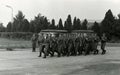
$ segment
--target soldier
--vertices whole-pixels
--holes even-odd
[[[91,41],[89,36],[87,34],[85,37],[85,55],[88,55],[90,53],[91,47]]]
[[[100,40],[97,34],[95,34],[94,37],[94,54],[98,54],[99,50],[97,49],[99,41]]]
[[[44,56],[43,58],[47,58],[46,57],[48,54],[49,42],[48,38],[49,38],[48,34],[46,34],[46,36],[41,35],[43,36],[39,36],[39,43],[41,39],[42,40],[44,41],[40,43],[42,44],[40,45],[39,46],[40,52],[39,56],[40,58],[43,52]]]
[[[105,54],[106,52],[105,47],[107,39],[107,36],[106,38],[105,34],[104,32],[101,38],[101,44],[102,54]]]
[[[36,50],[37,38],[37,34],[33,34],[32,39],[31,37],[32,45],[32,52],[35,52]]]
[[[72,43],[73,45],[72,40],[70,37],[70,35],[68,35],[68,38],[66,42],[67,48],[67,56],[70,56],[72,53],[71,48],[72,50]]]
[[[57,43],[58,43],[58,57],[60,57],[62,52],[62,44],[63,40],[62,39],[62,35],[59,35]]]
[[[44,57],[45,59],[47,55],[48,56],[50,53],[52,57],[52,54],[51,54],[49,49],[51,36],[50,37],[47,33],[44,43],[45,46],[44,51]]]
[[[81,55],[84,51],[85,53],[85,35],[81,34],[80,37],[80,53]]]
[[[91,34],[89,36],[89,53],[92,53],[94,50],[94,36],[95,35]]]
[[[80,38],[78,37],[76,37],[74,42],[76,43],[74,43],[75,47],[74,45],[75,49],[75,55],[77,55],[79,53],[80,55],[80,50],[79,52],[80,47]]]
[[[64,47],[65,51],[65,53],[68,57],[69,54],[68,47],[69,42],[68,41],[69,39],[67,35],[66,34],[65,43],[65,49]]]
[[[42,53],[44,53],[44,51],[45,45],[43,44],[45,39],[46,38],[42,35],[44,34],[39,34],[38,40],[39,52],[39,56],[37,57],[41,57]]]

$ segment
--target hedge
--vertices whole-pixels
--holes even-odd
[[[13,39],[17,39],[30,40],[33,34],[34,33],[28,32],[0,32],[0,37],[3,38]]]

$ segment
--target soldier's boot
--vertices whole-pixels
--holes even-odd
[[[38,57],[41,57],[41,53],[42,55],[41,51]]]
[[[61,54],[58,50],[57,53],[58,54],[57,57],[60,57],[61,55]]]
[[[88,51],[85,51],[85,56],[90,54],[90,51],[86,50]]]
[[[78,55],[81,55],[81,51],[78,51]]]
[[[43,58],[46,58],[46,54],[45,53]]]
[[[50,52],[51,57],[55,56],[54,55],[54,53],[52,52]]]
[[[86,55],[84,56],[88,55],[87,51],[85,51],[84,55]]]
[[[99,54],[99,50],[96,50],[96,54]]]
[[[57,57],[61,57],[61,56],[60,52]]]
[[[70,55],[70,51],[67,51],[67,54],[66,54],[69,58]]]
[[[97,49],[93,51],[95,52],[93,53],[94,55],[98,54],[99,51]]]
[[[38,58],[39,57],[43,56],[42,55],[43,49],[45,48],[41,48]]]
[[[47,54],[44,50],[43,54],[44,52],[44,57],[42,58],[46,58]]]
[[[36,49],[37,48],[33,47],[32,52],[36,52],[35,48]]]
[[[106,52],[106,50],[104,50],[103,49],[102,54],[105,54]]]
[[[83,51],[82,50],[78,52],[80,53],[77,55],[82,55]]]

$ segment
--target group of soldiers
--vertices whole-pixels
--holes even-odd
[[[32,39],[33,53],[35,50],[36,46],[36,42],[38,43],[39,49],[39,57],[43,56],[41,55],[44,54],[43,57],[44,58],[48,57],[46,56],[50,56],[52,57],[57,54],[58,57],[65,56],[71,56],[82,55],[97,54],[99,53],[98,46],[99,42],[101,42],[101,46],[102,52],[101,54],[105,54],[106,52],[105,47],[107,39],[104,33],[103,35],[100,39],[97,35],[98,34],[83,35],[73,36],[59,35],[58,37],[46,34],[48,35],[44,36],[44,34],[39,34],[39,36],[33,35]]]

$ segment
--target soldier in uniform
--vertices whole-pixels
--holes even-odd
[[[41,57],[42,53],[44,53],[44,51],[45,45],[43,44],[45,39],[46,38],[42,35],[44,34],[39,34],[38,40],[39,52],[39,56],[37,57]]]
[[[49,39],[49,37],[47,33],[46,37],[45,36],[39,36],[39,41],[40,41],[40,37],[43,37],[41,38],[42,40],[45,40],[41,43],[41,45],[39,45],[39,49],[40,49],[40,54],[39,54],[39,57],[41,57],[42,53],[44,54],[44,57],[43,58],[46,58],[47,55],[48,55],[48,49],[49,49],[49,40],[48,39]],[[44,38],[43,38],[44,37]]]
[[[94,51],[94,36],[95,35],[91,34],[89,36],[89,53],[95,52]]]
[[[63,53],[64,48],[63,47],[63,38],[61,34],[58,39],[58,57],[60,57]]]
[[[72,47],[73,43],[71,38],[68,34],[67,46],[67,56],[70,56],[71,55],[73,51],[72,52]]]
[[[65,51],[65,53],[68,57],[69,55],[68,47],[69,41],[68,43],[69,38],[66,34],[65,43],[65,49],[64,47]]]
[[[78,37],[76,37],[74,43],[75,41],[74,45],[75,49],[75,55],[77,55],[79,53],[80,55],[80,50],[79,52],[80,47],[80,38]]]
[[[91,44],[90,46],[91,42],[90,38],[87,34],[87,36],[85,36],[85,55],[88,55],[90,53],[91,47],[90,48]]]
[[[81,34],[80,37],[80,53],[81,55],[84,51],[85,53],[85,35]]]
[[[31,37],[32,45],[32,52],[35,52],[36,50],[37,38],[37,34],[33,34],[32,39]]]
[[[105,54],[106,52],[105,48],[106,44],[107,38],[105,35],[105,33],[104,33],[101,38],[101,44],[102,54]]]
[[[94,54],[98,54],[99,52],[99,50],[97,49],[99,41],[100,40],[98,36],[97,35],[96,33],[94,36]]]

